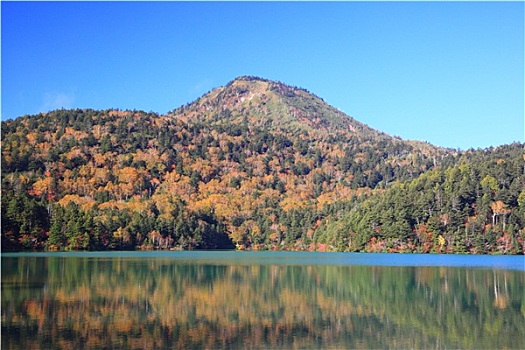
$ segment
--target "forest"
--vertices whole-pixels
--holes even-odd
[[[525,247],[525,209],[524,144],[516,143],[494,148],[462,151],[442,148],[418,141],[406,141],[375,130],[342,113],[306,90],[254,77],[240,77],[165,115],[135,110],[62,109],[2,122],[1,197],[2,251],[42,250],[220,249],[460,253],[483,254],[523,254]]]

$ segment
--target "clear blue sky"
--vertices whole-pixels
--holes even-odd
[[[222,86],[239,75],[254,75],[306,88],[341,110],[374,128],[405,139],[419,139],[436,145],[463,149],[494,146],[524,139],[524,2],[179,2],[3,2],[1,6],[1,88],[2,120],[57,108],[134,109],[164,113],[193,100],[215,87]]]

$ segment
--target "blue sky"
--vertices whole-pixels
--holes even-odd
[[[5,2],[1,4],[1,102],[2,120],[58,108],[135,109],[164,113],[197,98],[213,88],[224,85],[239,75],[254,75],[305,88],[360,121],[374,128],[405,139],[417,139],[441,146],[465,149],[491,147],[524,139],[524,2]]]

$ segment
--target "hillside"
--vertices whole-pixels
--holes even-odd
[[[390,251],[395,252],[430,252],[523,254],[525,243],[525,189],[523,145],[515,144],[487,150],[474,152],[466,152],[459,157],[457,166],[433,169],[413,180],[394,184],[385,191],[362,202],[357,206],[327,218],[316,232],[315,242],[323,242],[339,250],[378,252]]]
[[[416,183],[421,175],[440,173],[467,166],[481,168],[488,156],[499,151],[477,151],[462,155],[421,142],[405,141],[374,130],[339,111],[306,90],[255,77],[240,77],[165,115],[127,110],[60,110],[2,122],[2,250],[36,249],[205,249],[237,247],[241,249],[317,249],[366,250],[370,241],[388,239],[371,233],[377,228],[364,226],[363,233],[345,225],[353,221],[374,200],[388,201],[388,195],[405,183]],[[519,251],[523,251],[523,201],[517,203],[524,186],[522,168],[500,173],[507,161],[495,160],[492,188],[508,188],[509,196],[502,198],[496,194],[486,199],[488,204],[501,202],[508,214],[495,214],[500,220],[491,221],[493,211],[486,211],[478,218],[483,232],[490,230],[498,237],[514,237]],[[427,208],[428,215],[400,222],[395,211],[384,224],[403,222],[389,234],[405,241],[429,218],[445,214],[455,205]],[[454,222],[454,228],[463,233],[467,219],[477,213],[473,208]],[[517,154],[523,154],[522,145],[510,145],[513,165]],[[357,245],[348,244],[356,234],[366,243]],[[416,210],[416,203],[406,202],[407,210]],[[439,242],[432,245],[431,252],[444,247]],[[471,209],[476,201],[466,203]],[[411,250],[418,251],[417,241]]]

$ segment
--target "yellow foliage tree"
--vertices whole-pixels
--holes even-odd
[[[491,203],[491,207],[493,214],[492,219],[492,223],[493,225],[497,225],[497,219],[499,216],[503,216],[503,229],[505,229],[506,220],[506,216],[511,212],[507,207],[506,204],[501,201],[496,201]]]

